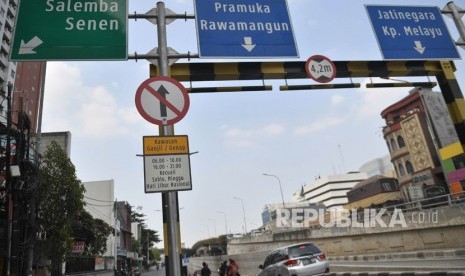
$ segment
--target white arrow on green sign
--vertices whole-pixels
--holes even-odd
[[[127,0],[22,0],[20,4],[16,24],[12,50],[9,58],[14,61],[45,60],[127,60],[127,31],[128,11]]]

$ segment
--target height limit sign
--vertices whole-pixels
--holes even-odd
[[[188,142],[188,136],[143,136],[143,143],[144,165],[144,187],[145,193],[151,193],[190,190],[192,189],[189,151]]]

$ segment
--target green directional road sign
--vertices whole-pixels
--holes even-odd
[[[127,0],[21,0],[19,7],[10,59],[14,61],[45,60],[127,60],[127,22],[128,18],[127,11]]]

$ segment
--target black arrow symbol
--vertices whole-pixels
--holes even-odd
[[[169,94],[168,90],[166,90],[162,84],[157,91],[157,93],[161,95],[164,99],[166,99],[166,95]],[[166,105],[161,102],[163,101],[160,101],[160,107],[161,117],[167,117],[167,110]]]

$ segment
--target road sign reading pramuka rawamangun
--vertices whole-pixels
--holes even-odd
[[[251,58],[268,57],[298,57],[298,53],[289,14],[286,0],[224,0],[220,1],[216,0],[196,0],[194,4],[195,8],[197,32],[199,51],[199,57],[204,58],[224,57],[231,58],[242,58],[247,57]]]
[[[12,49],[10,57],[13,61],[45,60],[127,60],[127,0],[22,0],[19,6]]]
[[[460,58],[456,46],[449,33],[438,7],[411,6],[365,5],[366,9],[373,27],[375,33],[384,59],[400,60],[411,59],[456,59]]]

